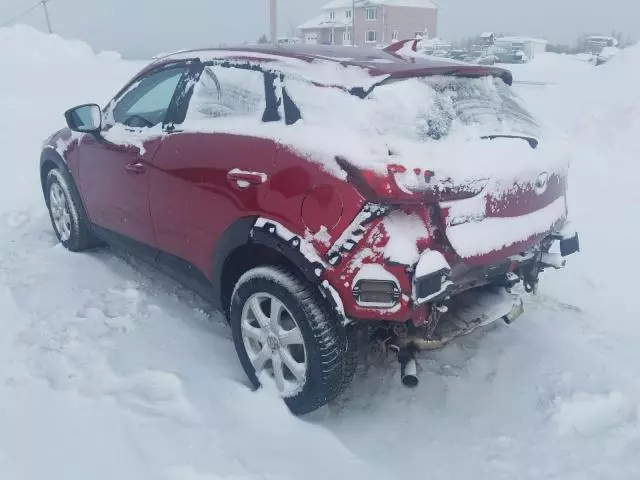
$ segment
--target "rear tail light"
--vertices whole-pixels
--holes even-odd
[[[387,173],[370,170],[354,168],[343,159],[339,159],[339,164],[350,174],[350,181],[367,197],[372,200],[380,200],[393,203],[431,203],[469,198],[478,195],[488,183],[488,179],[475,179],[464,181],[457,181],[449,177],[438,176],[436,172],[430,170],[418,168],[408,169],[402,165],[394,164],[386,165]]]

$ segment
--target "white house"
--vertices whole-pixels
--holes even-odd
[[[432,38],[437,36],[437,27],[439,6],[432,0],[355,0],[333,0],[322,7],[320,15],[299,26],[303,43],[307,44],[350,45],[370,47],[382,47],[403,39],[419,37]]]
[[[545,52],[548,42],[545,40],[535,38],[514,36],[496,38],[491,52],[497,57],[499,61],[510,63],[510,62],[529,61],[533,59],[538,55]]]

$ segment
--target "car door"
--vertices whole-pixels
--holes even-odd
[[[99,135],[85,135],[79,146],[79,182],[87,214],[93,223],[107,230],[151,247],[157,247],[149,207],[149,169],[153,158],[162,142],[166,121],[177,87],[187,68],[185,65],[171,65],[145,74],[137,80],[107,107],[104,115],[103,128]]]
[[[184,124],[175,126],[175,131],[168,135],[153,161],[150,189],[151,212],[159,249],[194,265],[205,275],[210,274],[212,257],[218,238],[235,220],[261,211],[261,202],[265,197],[275,162],[276,147],[274,142],[258,133],[271,125],[270,120],[278,121],[278,115],[268,114],[272,102],[266,100],[264,73],[247,69],[208,66],[204,70],[193,92]]]

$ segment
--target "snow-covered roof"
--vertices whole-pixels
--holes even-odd
[[[521,36],[506,36],[504,37],[496,38],[496,42],[502,41],[506,42],[527,43],[542,43],[547,44],[548,42],[547,40]]]
[[[587,40],[617,40],[613,37],[607,36],[603,36],[593,35],[595,36],[591,36],[587,37]]]
[[[343,28],[352,24],[334,20],[329,20],[325,14],[322,14],[308,21],[303,24],[298,26],[298,28],[303,30],[306,29],[329,28]]]
[[[492,32],[484,32],[479,36],[482,38],[491,38],[489,37],[494,36],[494,33]]]
[[[428,8],[431,9],[439,9],[439,5],[433,0],[355,0],[356,7],[361,7],[369,5],[373,6],[378,5],[405,7]],[[353,0],[333,0],[321,7],[324,10],[330,10],[344,8],[351,8],[353,5]]]
[[[240,64],[258,65],[265,69],[287,74],[294,78],[303,78],[320,84],[343,87],[348,89],[359,88],[366,90],[375,84],[387,78],[404,78],[416,76],[453,74],[458,75],[490,75],[503,78],[506,83],[511,84],[512,77],[510,72],[501,68],[480,67],[450,60],[422,55],[416,55],[409,59],[380,50],[339,46],[329,46],[292,44],[290,45],[255,45],[249,46],[187,50],[157,59],[145,68],[139,75],[144,73],[160,65],[176,61],[196,58],[203,62],[228,61]]]

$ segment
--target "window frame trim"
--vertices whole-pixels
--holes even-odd
[[[378,42],[377,37],[377,30],[367,30],[365,33],[365,43],[372,44],[376,43]],[[369,33],[374,33],[374,40],[369,40]]]
[[[284,115],[280,115],[278,108],[278,101],[282,102],[281,97],[277,97],[279,93],[275,81],[276,77],[284,75],[278,72],[272,72],[250,62],[243,63],[230,61],[227,59],[214,59],[203,62],[197,61],[200,68],[198,73],[191,83],[190,92],[186,98],[182,120],[173,127],[178,129],[180,124],[185,121],[186,117],[193,93],[193,91],[202,74],[207,67],[214,67],[243,70],[258,72],[262,75],[264,80],[263,91],[265,98],[265,108],[262,114],[262,122],[266,123],[277,122],[282,122]],[[276,100],[276,105],[269,105],[269,95],[267,91],[267,86],[272,84],[275,90]],[[267,118],[274,118],[271,120],[264,120]]]
[[[114,110],[127,94],[135,89],[134,85],[155,74],[167,70],[182,68],[183,72],[175,88],[164,118],[162,122],[162,130],[169,131],[174,123],[178,107],[177,101],[185,86],[185,79],[188,73],[192,73],[193,65],[199,63],[197,60],[178,60],[161,65],[142,72],[129,81],[107,104],[103,109],[103,118],[108,118],[113,119],[113,122],[103,123],[102,130],[108,129],[118,124],[113,117]],[[135,130],[132,126],[127,128]]]
[[[365,16],[365,20],[368,21],[377,21],[378,19],[378,7],[366,7]],[[369,12],[374,12],[373,18],[369,18]]]

